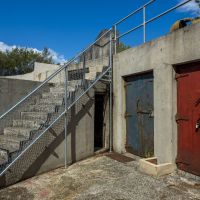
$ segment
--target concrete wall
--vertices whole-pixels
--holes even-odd
[[[63,116],[58,122],[35,143],[11,168],[4,176],[0,178],[0,187],[4,187],[39,174],[64,166],[65,160],[65,143],[64,120]],[[68,121],[67,140],[67,165],[68,165],[88,157],[94,154],[94,119],[95,93],[106,93],[106,87],[104,84],[98,83],[94,89],[92,89],[77,102],[68,113],[69,123]],[[0,79],[1,89],[4,93],[1,93],[1,109],[10,108],[11,104],[7,105],[8,102],[16,103],[17,97],[20,99],[31,89],[35,88],[41,82],[37,82],[22,80]],[[104,112],[104,127],[103,131],[104,141],[104,149],[108,148],[109,141],[108,132],[109,134],[108,111],[109,108],[108,103],[108,97],[106,94],[105,99],[103,114]],[[16,112],[14,117],[13,115],[10,120],[1,120],[2,127],[11,126],[12,118],[16,117]],[[26,105],[30,104],[29,99],[24,106],[20,107],[17,112],[20,115],[20,109],[26,110]],[[44,89],[47,91],[48,87]],[[16,118],[19,118],[18,114]]]
[[[68,115],[70,119],[68,126],[67,137],[67,164],[69,165],[85,158],[94,154],[94,90],[91,90],[88,94],[83,96],[79,102],[69,111]],[[36,174],[39,174],[59,167],[64,166],[65,160],[65,150],[64,127],[64,117],[53,127],[54,133],[53,139],[49,147],[49,154],[44,154],[44,158],[45,162],[40,165]],[[50,130],[47,134],[52,136],[46,136],[50,139],[53,136]]]
[[[34,65],[34,70],[33,72],[21,75],[10,76],[6,76],[0,77],[1,78],[13,79],[18,80],[26,80],[42,82],[46,79],[61,67],[60,65],[48,64],[43,63],[39,63],[35,62]],[[102,57],[100,58],[91,60],[87,60],[86,63],[86,68],[90,68],[89,69],[92,75],[94,71],[98,71],[99,68],[100,69],[102,70],[102,66],[108,66],[109,64],[109,58],[107,57]],[[57,83],[59,84],[64,82],[65,73],[63,69],[62,71],[58,73],[55,77],[50,80],[49,83]],[[68,65],[68,71],[79,70],[83,69],[83,63],[82,61],[78,62],[75,61]]]
[[[88,157],[94,154],[94,90],[92,89],[77,102],[76,105],[72,107],[68,113],[68,121],[69,119],[67,130],[67,146],[65,151],[65,131],[64,132],[65,123],[64,116],[48,131],[27,151],[20,158],[11,168],[10,171],[7,171],[4,176],[0,177],[0,187],[4,187],[39,174],[64,166],[65,162],[65,152],[66,150],[67,156],[67,165],[71,164]]]
[[[23,80],[10,79],[4,78],[0,78],[0,115],[2,114],[14,105],[25,96],[32,90],[40,84],[40,82]]]
[[[119,54],[114,57],[114,118],[114,149],[118,152],[125,152],[126,132],[126,121],[124,117],[126,103],[125,94],[124,81],[123,77],[151,70],[153,70],[154,76],[154,147],[155,155],[158,159],[158,163],[170,162],[175,163],[175,160],[177,152],[177,126],[175,120],[175,116],[177,108],[176,103],[176,89],[175,72],[173,68],[174,65],[194,61],[200,59],[200,23],[177,31],[153,41],[147,43],[141,46],[127,50]]]
[[[41,82],[45,80],[47,78],[59,68],[59,65],[51,64],[41,63],[35,62],[34,65],[34,70],[33,72],[21,75],[8,76],[4,76],[4,78],[12,79],[25,80],[37,81]]]

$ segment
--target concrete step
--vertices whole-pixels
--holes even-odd
[[[51,98],[44,98],[40,99],[39,104],[51,104],[55,103],[55,105],[61,105],[63,102],[63,97],[56,97],[52,96]]]
[[[73,88],[74,90],[75,86],[80,86],[82,84],[82,80],[71,80],[73,81],[68,81],[68,87],[71,87],[72,90]]]
[[[0,149],[4,149],[10,151],[8,152],[13,152],[20,149],[20,145],[21,141],[25,141],[27,139],[23,137],[19,137],[7,135],[0,135]]]
[[[7,127],[5,128],[4,129],[4,135],[9,136],[14,136],[19,137],[17,136],[23,137],[27,139],[31,138],[30,137],[30,132],[34,130],[33,128],[16,127]]]
[[[0,165],[1,165],[8,162],[8,156],[7,151],[3,150],[0,149]]]
[[[60,86],[51,87],[50,90],[50,95],[52,93],[56,93],[54,94],[59,93],[63,93],[64,94],[65,93],[65,89],[64,85],[60,85]],[[71,86],[68,86],[68,91],[75,91],[75,88]]]
[[[46,122],[45,121],[39,120],[23,120],[19,119],[17,120],[13,120],[13,127],[22,127],[27,128],[38,129],[42,123]]]
[[[51,92],[46,92],[42,94],[42,98],[51,98],[52,96],[59,97],[64,97],[65,93],[66,92],[60,92],[54,91],[56,92],[53,92],[49,93]]]
[[[38,103],[40,104],[32,105],[27,106],[27,107],[26,111],[33,112],[44,112],[48,113],[55,112],[55,104],[50,104],[50,103],[48,104],[44,103],[46,104]]]
[[[34,120],[38,121],[40,120],[42,121],[46,121],[47,119],[47,113],[45,112],[21,112],[21,119],[26,120],[31,120],[36,121]]]
[[[97,73],[95,72],[89,72],[91,73],[86,73],[85,78],[87,80],[95,80],[96,78]]]
[[[90,74],[92,72],[102,72],[102,71],[104,67],[103,65],[98,65],[94,66],[91,66],[90,65],[89,70]]]
[[[55,93],[59,92],[60,93],[64,93],[65,92],[65,88],[60,86],[61,87],[58,87],[54,86],[56,87],[51,87],[50,89],[50,93],[52,93],[57,92]]]

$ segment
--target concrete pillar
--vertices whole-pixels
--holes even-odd
[[[158,159],[159,164],[173,161],[173,127],[173,111],[172,113],[173,107],[172,101],[173,97],[173,69],[171,65],[163,64],[163,66],[159,66],[155,67],[154,72],[154,127],[154,149],[155,155]]]

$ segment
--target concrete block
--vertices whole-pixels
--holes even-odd
[[[7,162],[8,160],[8,156],[6,151],[5,150],[1,150],[0,148],[0,165]]]
[[[173,172],[176,168],[176,166],[174,164],[170,163],[157,164],[157,159],[156,157],[152,157],[150,158],[144,159],[140,159],[139,162],[139,167],[140,171],[145,173],[149,175],[155,176],[157,177],[169,174]]]

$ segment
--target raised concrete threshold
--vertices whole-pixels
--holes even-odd
[[[149,175],[155,176],[157,177],[169,174],[173,172],[176,168],[176,166],[174,164],[170,163],[157,164],[157,159],[156,157],[152,157],[150,158],[140,159],[139,162],[139,167],[140,171],[145,173]]]

